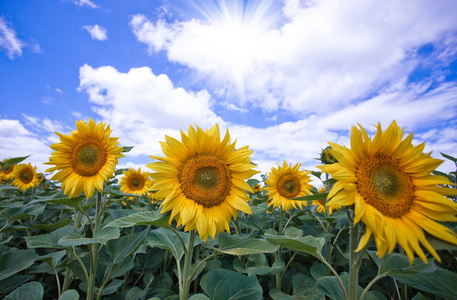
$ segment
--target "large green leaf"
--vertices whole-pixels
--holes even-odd
[[[32,228],[49,231],[54,231],[58,229],[66,226],[72,222],[72,220],[70,219],[65,219],[58,222],[52,223],[32,223],[30,227]]]
[[[31,155],[29,155],[24,157],[19,157],[8,159],[7,161],[3,162],[0,163],[1,166],[0,171],[5,168],[7,168],[17,164],[23,161]]]
[[[343,291],[340,286],[336,277],[334,276],[327,276],[319,278],[316,282],[316,286],[315,284],[316,289],[320,291],[330,298],[335,300],[344,299],[344,295]],[[367,293],[364,299],[367,300],[379,300],[386,298],[381,294],[373,292],[367,292]],[[349,273],[344,272],[339,275],[348,294],[349,288],[348,290],[349,284]],[[363,287],[357,286],[357,300],[363,291]]]
[[[25,300],[23,299],[32,300],[39,300],[43,299],[44,290],[42,284],[38,282],[30,282],[19,287],[4,298],[6,300]]]
[[[63,237],[59,239],[58,244],[65,247],[69,247],[76,246],[92,244],[106,244],[110,240],[119,238],[120,234],[119,228],[115,227],[111,227],[105,228],[98,227],[95,232],[94,237],[90,238],[85,238],[80,235],[76,233],[71,234]]]
[[[7,252],[2,254],[0,258],[0,281],[27,268],[31,266],[39,257],[34,251],[30,250],[21,250],[12,248]]]
[[[32,205],[28,204],[30,205],[24,206],[7,208],[1,211],[0,212],[0,217],[2,217],[6,219],[10,223],[18,220],[25,219],[30,217],[34,217],[40,214],[45,210],[46,204],[36,204]]]
[[[267,240],[278,244],[285,248],[302,252],[307,253],[316,257],[320,258],[320,253],[325,243],[325,238],[316,238],[312,236],[308,236],[304,237],[296,238],[296,236],[287,235],[287,231],[286,230],[285,235],[281,236],[277,234],[274,230],[270,229],[265,232],[265,236]],[[295,234],[298,232],[294,231],[293,233]]]
[[[34,277],[30,275],[25,275],[15,274],[5,279],[0,281],[0,290],[2,293],[6,293],[11,291],[15,289],[18,286],[28,281]]]
[[[203,276],[200,282],[200,285],[209,298],[215,300],[235,300],[233,299],[242,300],[240,299],[251,300],[262,299],[263,290],[255,276],[250,277],[225,269],[211,270]]]
[[[260,253],[274,253],[279,249],[279,245],[276,244],[264,239],[256,239],[246,236],[238,237],[240,236],[233,236],[225,232],[221,232],[218,237],[218,241],[219,245],[218,251],[228,254],[235,255],[242,255]]]
[[[151,247],[156,247],[170,251],[178,262],[184,254],[184,250],[181,242],[178,236],[172,230],[165,228],[160,228],[150,232],[147,241],[147,245]],[[186,245],[188,241],[189,237],[189,233],[178,232]],[[194,246],[202,242],[201,240],[195,239]]]
[[[106,243],[106,252],[110,255],[112,264],[118,264],[122,262],[126,258],[135,252],[140,246],[143,241],[146,237],[150,229],[149,225],[145,230],[139,233],[134,233],[123,236],[117,239],[111,240]]]
[[[285,265],[285,261],[275,261],[271,267],[269,265],[265,254],[261,253],[254,254],[248,255],[246,264],[243,269],[241,262],[237,257],[234,261],[234,268],[239,272],[246,273],[250,276],[255,275],[273,275],[281,273],[284,269]]]
[[[58,243],[59,239],[65,236],[76,233],[74,226],[67,226],[58,229],[51,233],[47,234],[32,236],[24,237],[27,243],[28,248],[51,248],[60,249],[64,247]]]
[[[129,215],[129,216],[122,217],[111,222],[104,226],[106,227],[116,227],[123,228],[135,226],[140,225],[163,226],[168,226],[169,215],[163,214],[157,211],[144,211],[146,212],[141,212]]]
[[[304,201],[321,200],[326,200],[328,195],[328,192],[324,193],[320,193],[307,195],[299,197],[293,198],[293,200],[300,201]]]
[[[457,273],[449,271],[441,268],[437,268],[434,272],[430,273],[401,274],[392,275],[393,278],[400,282],[419,290],[433,294],[437,296],[443,297],[445,299],[457,299]]]
[[[80,298],[79,294],[76,290],[72,289],[65,291],[59,298],[58,300],[79,300]]]
[[[74,209],[80,211],[82,210],[81,206],[81,202],[86,199],[84,195],[81,195],[77,197],[73,198],[66,197],[60,194],[55,194],[55,195],[48,197],[43,197],[45,198],[38,197],[38,199],[31,201],[30,204],[41,203],[43,202],[51,204],[56,204],[68,206],[69,208]],[[57,196],[63,196],[61,197],[55,197]]]

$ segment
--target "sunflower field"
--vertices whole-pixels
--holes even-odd
[[[414,146],[412,133],[405,137],[403,129],[394,122],[384,130],[378,124],[373,138],[360,126],[352,126],[350,147],[332,143],[319,154],[318,172],[304,170],[299,162],[280,162],[259,180],[252,178],[258,173],[248,146],[236,145],[229,133],[221,133],[217,124],[208,129],[190,126],[187,132],[181,130],[181,140],[167,136],[160,143],[164,156],[153,156],[145,169],[118,169],[117,162],[133,147],[121,147],[106,123],[76,121],[76,129],[69,135],[58,134],[60,142],[50,146],[54,151],[48,161],[46,174],[38,173],[25,157],[5,158],[0,164],[0,299],[57,299],[62,300],[91,299],[190,299],[195,300],[218,299],[272,299],[276,300],[299,299],[376,299],[457,299],[457,233],[456,172],[446,174],[435,170],[443,161],[424,152],[424,144]],[[442,154],[443,158],[457,163],[453,156]],[[322,182],[318,187],[311,184],[317,181]]]

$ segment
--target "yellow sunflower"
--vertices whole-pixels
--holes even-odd
[[[70,198],[75,197],[84,192],[86,197],[90,197],[96,189],[102,193],[104,181],[113,176],[114,170],[119,158],[125,156],[121,153],[123,148],[118,146],[118,138],[110,137],[111,132],[109,124],[105,127],[103,122],[96,124],[91,118],[88,123],[82,121],[76,121],[76,130],[69,135],[63,135],[58,133],[61,142],[51,145],[51,147],[54,151],[47,164],[55,166],[45,171],[48,172],[59,171],[50,179],[62,182],[62,188],[65,194],[69,193]]]
[[[146,195],[150,186],[151,186],[152,182],[150,178],[149,173],[145,172],[141,172],[141,168],[135,170],[130,168],[128,171],[123,172],[124,176],[121,178],[120,183],[121,187],[120,188],[121,191],[128,194],[134,194],[139,196]]]
[[[2,169],[0,173],[0,179],[3,181],[7,181],[11,179],[12,179],[13,172],[15,167],[15,165],[14,165],[7,168]],[[3,159],[3,162],[5,162],[9,159]]]
[[[263,188],[268,191],[267,195],[270,199],[269,204],[275,207],[281,207],[284,212],[298,206],[302,209],[302,205],[307,206],[307,202],[294,200],[291,198],[300,197],[311,193],[310,189],[313,187],[307,183],[311,181],[308,175],[312,172],[306,171],[300,171],[298,170],[301,165],[297,163],[295,166],[288,165],[284,160],[282,168],[279,164],[277,169],[273,167],[268,175],[268,178],[265,182],[267,186]]]
[[[357,251],[365,247],[373,234],[377,249],[377,254],[382,258],[386,252],[391,253],[397,243],[404,249],[411,263],[414,258],[414,252],[426,263],[426,257],[420,245],[424,246],[439,262],[440,258],[426,239],[424,231],[436,237],[457,245],[457,236],[450,229],[434,221],[457,221],[457,204],[443,195],[456,195],[456,189],[436,186],[451,184],[447,178],[431,174],[443,161],[432,158],[430,153],[423,153],[424,143],[417,146],[411,144],[413,137],[412,133],[403,140],[404,130],[394,122],[383,132],[379,123],[373,141],[359,124],[360,130],[353,125],[351,133],[351,149],[333,143],[329,143],[333,149],[332,153],[339,162],[335,164],[319,166],[324,172],[328,172],[337,181],[328,195],[330,200],[327,205],[337,205],[346,206],[354,204],[355,214],[354,223],[361,221],[366,225],[366,232],[361,239]]]
[[[326,200],[315,200],[310,204],[313,205],[317,206],[316,208],[316,212],[319,212],[325,214],[326,212]],[[331,206],[327,206],[328,212],[330,216],[333,212],[334,211],[339,209],[341,207],[339,206],[333,205]],[[324,187],[322,187],[319,189],[319,193],[323,193],[326,191]]]
[[[254,193],[257,193],[261,191],[262,189],[261,184],[257,184],[253,186]]]
[[[154,195],[158,199],[164,199],[161,205],[163,213],[171,210],[170,224],[174,217],[179,225],[185,225],[184,231],[196,229],[203,240],[207,241],[208,235],[214,238],[215,234],[224,231],[230,232],[229,224],[232,217],[236,220],[238,209],[247,213],[252,213],[250,207],[246,201],[248,197],[246,191],[253,193],[252,188],[244,181],[259,172],[252,169],[254,166],[251,162],[250,156],[253,151],[249,150],[247,145],[235,151],[235,142],[231,143],[228,130],[221,142],[218,124],[208,130],[190,126],[187,134],[181,130],[182,142],[165,135],[166,142],[161,142],[162,150],[166,157],[150,157],[161,161],[147,165],[156,172],[151,175],[156,181],[154,188],[160,190]]]
[[[31,167],[33,166],[29,163],[27,164],[22,164],[18,165],[15,167],[13,172],[11,178],[14,178],[12,184],[17,187],[22,191],[24,191],[27,189],[34,188],[40,181],[37,175],[36,171],[36,167]]]

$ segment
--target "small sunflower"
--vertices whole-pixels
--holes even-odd
[[[15,165],[14,165],[7,168],[2,169],[0,173],[0,179],[3,181],[7,181],[11,179],[12,179],[13,172],[15,167]],[[3,163],[4,162],[8,161],[8,159],[3,159]]]
[[[120,188],[121,191],[128,194],[134,194],[140,196],[148,194],[148,190],[152,183],[148,172],[141,172],[141,168],[135,170],[130,168],[128,171],[123,172],[124,176],[121,178],[120,183],[121,187]]]
[[[257,184],[253,186],[253,189],[254,193],[259,193],[262,189],[261,184]]]
[[[325,200],[315,200],[310,204],[317,206],[315,210],[318,212],[325,214],[326,212],[326,207],[327,201]],[[334,211],[339,209],[341,207],[336,205],[328,206],[327,204],[327,209],[330,216],[333,212]],[[324,193],[326,191],[324,187],[321,187],[318,192],[320,193]]]
[[[50,179],[62,182],[62,188],[65,194],[69,193],[70,198],[75,197],[84,192],[86,197],[90,197],[96,189],[102,193],[104,181],[113,176],[114,170],[119,158],[125,156],[121,153],[123,148],[118,146],[118,138],[110,137],[111,131],[109,125],[105,126],[103,122],[96,124],[91,118],[88,123],[82,121],[76,121],[76,130],[69,135],[64,135],[57,133],[61,142],[51,145],[51,147],[54,151],[47,164],[55,166],[45,171],[48,172],[59,171]]]
[[[297,163],[295,166],[288,165],[284,160],[282,168],[279,164],[277,169],[273,167],[271,171],[268,175],[268,178],[265,182],[267,187],[263,188],[268,191],[267,195],[270,199],[269,204],[275,207],[281,207],[284,212],[298,206],[302,209],[302,205],[307,206],[307,202],[294,200],[291,198],[300,197],[311,193],[310,189],[313,187],[307,183],[311,181],[308,175],[312,172],[298,170],[301,165]]]
[[[22,191],[24,191],[27,189],[33,188],[40,182],[36,172],[36,167],[31,167],[33,166],[30,163],[26,164],[22,164],[18,165],[15,167],[12,175],[11,178],[14,178],[12,184],[17,187]]]
[[[377,249],[377,254],[382,258],[386,252],[391,253],[397,244],[404,249],[411,263],[415,253],[426,263],[426,257],[420,245],[424,246],[439,262],[439,256],[425,237],[424,231],[436,237],[457,245],[457,236],[452,230],[434,221],[449,221],[456,222],[457,204],[443,195],[456,195],[456,190],[449,188],[436,186],[451,184],[447,178],[431,174],[443,161],[432,158],[430,153],[423,153],[424,143],[417,146],[411,144],[413,137],[412,133],[403,140],[404,130],[394,122],[383,132],[379,123],[373,141],[359,124],[360,130],[353,125],[351,133],[351,149],[333,143],[329,143],[333,149],[332,153],[339,162],[335,164],[319,166],[324,172],[329,173],[337,181],[328,195],[330,200],[328,205],[337,205],[346,206],[354,204],[355,214],[354,223],[361,221],[366,225],[366,232],[361,238],[357,251],[365,247],[373,234]]]
[[[181,131],[182,142],[165,135],[166,142],[161,142],[162,149],[166,157],[150,157],[161,161],[147,165],[156,172],[151,175],[156,181],[154,188],[160,190],[154,195],[158,199],[164,199],[161,205],[163,213],[171,210],[170,222],[175,218],[179,226],[185,225],[184,231],[196,229],[205,242],[210,235],[213,239],[215,234],[224,231],[230,232],[229,224],[232,217],[236,220],[238,209],[247,213],[252,213],[250,207],[246,201],[248,197],[246,191],[253,192],[252,188],[244,181],[259,172],[252,169],[254,166],[251,162],[250,156],[253,151],[249,150],[247,145],[235,151],[235,142],[231,143],[228,131],[221,142],[219,128],[217,124],[208,130],[189,126],[188,133]]]

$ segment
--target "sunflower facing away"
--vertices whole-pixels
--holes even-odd
[[[23,164],[17,165],[14,169],[13,174],[10,178],[14,178],[12,184],[17,187],[22,191],[24,191],[27,189],[34,188],[40,181],[40,180],[37,175],[36,171],[36,167],[31,167],[33,166],[29,163],[27,164]]]
[[[65,194],[69,193],[70,198],[75,197],[84,192],[87,197],[91,197],[96,187],[98,191],[102,192],[104,181],[113,176],[115,166],[119,158],[125,156],[121,153],[123,148],[118,146],[118,138],[110,137],[111,132],[109,124],[105,127],[103,122],[96,124],[91,118],[88,123],[82,121],[76,121],[76,130],[69,135],[64,135],[57,133],[61,142],[50,146],[54,151],[47,164],[55,166],[46,170],[46,172],[59,171],[50,179],[62,182],[62,188]]]
[[[270,199],[269,204],[276,208],[277,207],[281,207],[284,212],[298,206],[302,209],[302,205],[307,206],[307,202],[294,200],[291,198],[300,197],[311,193],[310,189],[313,187],[307,183],[311,181],[308,175],[310,171],[300,171],[298,170],[301,165],[297,163],[295,166],[288,165],[286,161],[284,161],[282,166],[278,165],[278,169],[273,167],[268,175],[268,178],[265,182],[267,186],[263,188],[268,191],[267,195]]]
[[[134,194],[139,196],[146,195],[150,186],[153,185],[148,172],[141,172],[141,168],[135,170],[130,168],[128,171],[123,172],[124,176],[120,179],[120,190],[127,194]]]
[[[417,146],[412,146],[413,133],[403,139],[404,131],[394,122],[383,132],[379,123],[373,141],[359,124],[360,130],[353,125],[351,133],[351,149],[333,143],[329,143],[333,149],[332,153],[339,162],[335,164],[319,166],[324,172],[328,172],[337,181],[328,195],[329,201],[327,205],[337,205],[346,206],[354,204],[355,215],[354,222],[362,221],[366,226],[366,232],[361,238],[357,251],[365,247],[373,234],[376,245],[378,255],[382,258],[386,252],[391,253],[398,243],[404,250],[412,264],[415,252],[424,262],[428,262],[420,244],[425,247],[439,262],[439,256],[426,239],[424,231],[436,237],[457,245],[457,237],[450,229],[434,221],[457,221],[457,204],[443,195],[456,194],[456,190],[449,188],[436,186],[450,184],[446,177],[430,175],[443,161],[432,158],[430,153],[423,153],[424,143]]]
[[[326,200],[315,200],[310,204],[317,206],[315,210],[317,212],[319,212],[325,214],[326,212]],[[331,206],[327,206],[328,213],[330,216],[333,212],[334,211],[339,209],[341,207],[339,206],[333,205]],[[324,187],[322,187],[319,189],[319,193],[323,193],[326,191]]]
[[[15,167],[15,165],[14,165],[7,168],[2,169],[0,173],[0,180],[2,181],[6,181],[12,179],[13,172]],[[3,162],[5,162],[9,159],[3,159]]]
[[[246,202],[248,198],[246,190],[253,193],[252,188],[244,181],[259,172],[252,169],[254,166],[251,162],[250,156],[253,151],[249,150],[247,145],[235,151],[235,142],[231,143],[228,130],[221,142],[218,124],[208,130],[190,126],[187,134],[181,130],[182,142],[165,135],[166,142],[160,142],[165,157],[150,157],[161,161],[146,165],[156,172],[151,175],[156,181],[154,188],[159,190],[154,196],[159,199],[164,199],[161,205],[163,213],[171,210],[170,224],[174,217],[179,225],[183,225],[185,231],[192,230],[196,228],[201,238],[206,242],[208,235],[214,238],[215,234],[224,231],[230,232],[229,224],[232,217],[236,220],[238,210],[248,213],[252,213],[250,207]]]

